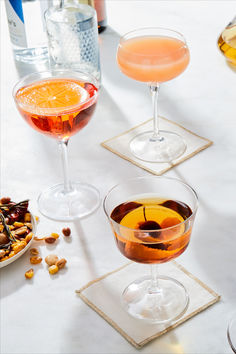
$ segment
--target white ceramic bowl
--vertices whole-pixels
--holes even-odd
[[[31,240],[28,243],[22,250],[12,257],[7,259],[4,261],[0,262],[0,268],[2,268],[10,264],[15,261],[25,253],[30,247],[33,241],[36,231],[36,221],[32,213],[29,214],[31,214],[31,218],[32,228],[33,236]]]

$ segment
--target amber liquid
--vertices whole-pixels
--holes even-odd
[[[151,199],[142,199],[124,203],[116,207],[111,214],[111,218],[121,226],[117,228],[113,226],[116,242],[121,253],[126,257],[134,261],[142,263],[163,263],[172,259],[182,254],[188,245],[192,228],[191,222],[183,222],[193,214],[190,207],[184,203],[178,201],[153,198]]]
[[[230,62],[235,65],[236,65],[236,25],[232,26],[230,26],[225,29],[220,36],[218,40],[218,46],[220,50],[229,62]]]
[[[54,138],[61,139],[66,139],[73,135],[87,125],[92,116],[96,106],[96,97],[97,89],[92,83],[81,83],[83,88],[87,91],[89,95],[88,99],[90,103],[83,103],[75,108],[68,111],[54,114],[37,114],[37,112],[29,112],[22,108],[18,104],[18,108],[21,114],[27,122],[31,127],[40,132]],[[94,100],[90,100],[91,97],[94,97]]]

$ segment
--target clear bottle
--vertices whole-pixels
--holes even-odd
[[[233,20],[228,24],[221,34],[218,39],[218,47],[225,57],[230,64],[236,66],[236,15]]]
[[[97,16],[94,8],[83,3],[76,2],[72,0],[66,0],[62,5],[51,7],[46,11],[45,15],[48,40],[48,44],[50,60],[49,60],[51,68],[59,69],[64,68],[72,70],[81,70],[91,74],[96,77],[97,80],[100,81],[100,63],[99,48],[97,24]]]
[[[13,48],[14,56],[16,60],[28,63],[34,64],[48,60],[47,40],[45,26],[44,13],[48,7],[53,5],[53,0],[5,0],[6,10],[9,28],[9,32]]]

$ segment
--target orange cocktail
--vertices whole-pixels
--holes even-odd
[[[185,70],[189,62],[189,53],[188,49],[181,40],[175,38],[160,36],[140,36],[140,37],[128,39],[118,48],[117,57],[118,64],[124,74],[133,79],[144,82],[156,82],[161,83],[173,79]]]
[[[49,188],[44,191],[39,195],[38,202],[39,209],[42,214],[52,219],[68,221],[88,215],[98,207],[100,200],[99,193],[96,188],[87,183],[75,182],[70,182],[68,171],[68,156],[67,147],[70,137],[86,126],[93,114],[96,106],[99,88],[99,82],[91,75],[82,71],[56,70],[52,70],[30,74],[21,79],[15,86],[13,90],[13,94],[17,108],[22,116],[31,127],[37,131],[52,138],[56,139],[59,144],[62,160],[64,183],[60,183]],[[44,156],[48,158],[49,154]]]
[[[17,106],[21,114],[32,127],[42,133],[58,139],[67,139],[85,126],[90,119],[96,106],[97,94],[98,89],[91,83],[71,79],[61,78],[51,78],[32,83],[31,85],[24,86],[17,91],[15,95]]]
[[[170,162],[179,157],[186,151],[186,144],[182,137],[172,131],[159,130],[159,122],[157,108],[157,102],[160,84],[175,78],[185,70],[189,62],[189,51],[184,38],[181,34],[175,31],[163,28],[143,28],[128,33],[121,38],[119,44],[117,52],[117,63],[122,72],[127,76],[135,80],[146,83],[149,85],[152,96],[153,108],[153,130],[141,133],[133,138],[130,142],[130,149],[134,156],[144,161],[151,162]]]

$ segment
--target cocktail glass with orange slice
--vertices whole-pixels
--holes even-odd
[[[171,261],[182,254],[188,247],[198,204],[196,193],[190,186],[180,180],[166,177],[152,177],[148,176],[129,179],[113,187],[108,193],[104,201],[104,209],[112,228],[119,251],[127,258],[138,263],[151,265],[151,275],[136,279],[124,289],[122,301],[124,307],[130,315],[150,323],[166,323],[177,319],[182,316],[188,307],[189,299],[188,294],[183,284],[168,275],[158,275],[157,270],[157,265]]]
[[[138,81],[147,83],[150,89],[152,97],[153,115],[153,130],[144,132],[137,135],[130,141],[130,149],[134,156],[144,161],[153,162],[169,162],[181,156],[186,151],[186,144],[183,138],[174,132],[161,130],[159,129],[158,104],[159,88],[162,83],[173,79],[181,74],[187,68],[189,61],[189,51],[184,37],[179,33],[170,29],[160,28],[144,28],[129,32],[121,38],[119,44],[117,52],[117,59],[118,65],[122,72],[130,78]]]
[[[99,86],[97,80],[91,75],[79,71],[73,72],[66,70],[48,71],[30,74],[19,81],[12,90],[16,105],[21,115],[31,127],[41,133],[57,140],[61,150],[63,166],[64,179],[64,183],[56,185],[42,192],[38,199],[39,209],[43,215],[56,220],[71,220],[88,215],[98,207],[100,198],[98,190],[94,187],[86,183],[76,182],[71,182],[68,173],[68,158],[67,147],[70,137],[86,126],[92,116],[96,106],[98,96]]]

